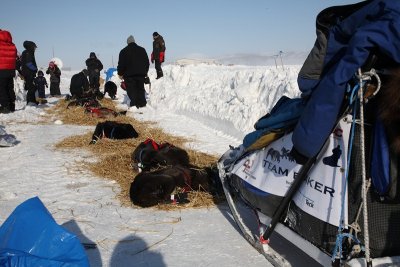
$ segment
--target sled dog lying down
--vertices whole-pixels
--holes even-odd
[[[164,203],[170,203],[171,194],[175,192],[186,192],[194,190],[200,191],[213,192],[216,187],[216,182],[220,179],[215,177],[216,173],[210,167],[204,168],[191,168],[179,165],[177,165],[150,172],[142,172],[137,175],[131,184],[130,191],[130,198],[134,204],[143,207],[149,207]]]
[[[146,171],[159,166],[167,166],[174,165],[189,166],[189,156],[187,152],[183,149],[175,146],[171,144],[167,143],[158,144],[153,139],[148,139],[138,145],[132,154],[132,164],[133,168]]]
[[[102,138],[117,139],[122,139],[137,138],[139,135],[131,124],[121,123],[116,122],[112,121],[106,121],[104,122],[98,123],[92,136],[92,140],[91,140],[90,144],[95,144],[98,140]]]
[[[68,96],[66,97],[69,98],[65,100],[70,101],[67,106],[67,110],[68,109],[71,107],[75,107],[79,106],[84,107],[100,107],[101,105],[97,99],[92,97],[76,98],[72,98]]]
[[[117,86],[114,82],[110,81],[107,81],[104,85],[104,96],[107,92],[108,94],[109,95],[111,99],[115,99],[116,97],[117,90]]]
[[[126,115],[126,111],[122,111],[118,112],[106,107],[95,107],[87,106],[89,107],[85,107],[85,113],[89,114],[93,117],[102,118],[106,119],[107,118],[112,118],[123,115]]]

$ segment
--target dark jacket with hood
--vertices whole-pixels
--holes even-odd
[[[53,83],[60,83],[61,71],[58,67],[58,66],[54,64],[54,66],[50,67],[50,65],[46,71],[46,74],[50,74],[50,82]]]
[[[70,92],[72,96],[77,96],[79,97],[83,95],[83,93],[89,89],[89,82],[87,78],[87,71],[85,70],[73,75],[71,79],[70,88]]]
[[[165,42],[162,36],[161,35],[157,35],[154,40],[153,42],[153,46],[152,59],[157,60],[163,61],[164,56],[161,56],[163,58],[160,58],[160,56],[161,52],[164,53],[165,53],[166,48],[165,46]]]
[[[37,70],[37,66],[34,53],[35,53],[36,46],[37,47],[35,43],[31,41],[24,41],[23,45],[25,49],[22,53],[21,58],[21,67],[23,76],[27,76],[34,77],[36,74]]]
[[[148,70],[150,65],[148,56],[146,50],[142,47],[137,45],[136,43],[132,42],[120,51],[119,55],[118,68],[117,66],[118,75],[123,76],[125,80],[128,77],[143,77],[147,76]]]
[[[94,52],[92,52],[91,51],[90,56],[86,61],[86,65],[90,75],[94,73],[100,75],[100,71],[103,69],[103,65],[101,61],[97,58]]]

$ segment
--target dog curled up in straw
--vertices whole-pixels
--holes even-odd
[[[170,166],[151,172],[142,172],[137,175],[131,184],[130,191],[130,197],[133,203],[141,207],[149,207],[161,204],[166,204],[171,203],[171,196],[178,195],[179,201],[182,203],[187,203],[185,192],[194,191],[213,192],[213,186],[215,183],[214,177],[215,173],[211,168],[201,168],[203,169],[190,168],[186,166],[176,165],[174,166]]]
[[[189,156],[187,152],[183,149],[166,142],[160,144],[149,138],[139,144],[135,149],[132,154],[132,167],[139,172],[144,171],[148,171],[153,168],[157,168],[161,166],[179,165],[186,166],[190,166],[189,161]]]
[[[130,191],[130,198],[134,204],[143,207],[150,207],[159,204],[175,203],[176,199],[180,204],[188,202],[186,194],[190,191],[201,191],[208,192],[215,196],[222,195],[222,185],[218,176],[218,171],[216,167],[207,167],[201,168],[191,165],[189,161],[189,155],[185,150],[168,143],[162,143],[160,144],[149,138],[138,145],[132,154],[132,166],[140,171],[131,184]]]
[[[88,144],[96,144],[98,140],[103,138],[116,139],[122,139],[137,138],[139,135],[132,125],[130,124],[124,123],[120,123],[113,121],[107,121],[103,122],[97,123],[94,133],[93,133],[91,142]]]

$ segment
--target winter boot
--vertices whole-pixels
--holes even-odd
[[[48,101],[44,98],[38,98],[37,101],[39,104],[46,104]]]
[[[3,114],[7,114],[11,112],[8,106],[1,106],[0,109],[0,113]]]
[[[162,77],[163,77],[163,71],[157,71],[157,75],[156,79],[158,79]]]
[[[10,111],[13,112],[15,111],[15,102],[11,102],[9,106]]]

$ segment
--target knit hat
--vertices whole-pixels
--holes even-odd
[[[160,35],[156,32],[154,32],[153,35],[153,37],[156,37]]]
[[[127,44],[134,43],[135,43],[135,40],[133,36],[131,34],[127,39]]]

